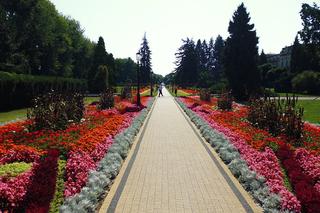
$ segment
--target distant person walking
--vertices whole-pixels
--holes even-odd
[[[162,84],[159,84],[158,90],[159,92],[158,98],[159,97],[161,96],[159,95],[163,96],[162,91],[163,87]]]

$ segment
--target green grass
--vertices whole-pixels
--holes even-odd
[[[121,92],[123,88],[123,86],[118,86],[114,87],[115,91],[113,92],[117,93],[121,93]]]
[[[294,95],[298,97],[317,97],[317,96],[305,94],[301,94],[297,93],[296,95],[296,93],[276,93],[281,97],[286,97],[287,95],[288,94],[289,97],[292,97]]]
[[[31,169],[32,164],[31,163],[17,162],[16,163],[12,163],[8,164],[0,165],[0,177],[4,176],[11,177],[15,177],[28,170]]]
[[[185,92],[181,90],[177,90],[177,96],[189,96],[190,94]]]
[[[274,88],[265,88],[265,89],[270,91],[271,92],[275,93],[281,97],[286,97],[287,95],[288,94],[288,96],[293,96],[293,94],[296,96],[301,97],[318,97],[320,96],[307,94],[297,93],[287,93],[283,92],[284,93],[279,93],[275,92]]]
[[[22,119],[26,118],[27,112],[27,108],[23,108],[23,109],[14,110],[5,112],[0,112],[0,123],[6,122],[17,119]]]
[[[308,121],[312,123],[316,123],[320,124],[320,100],[298,100],[298,106],[300,106],[304,108],[304,120]]]
[[[88,105],[92,103],[92,102],[99,101],[99,97],[85,97],[84,100],[85,105]]]
[[[140,96],[143,96],[141,97],[145,96],[149,96],[150,94],[150,89],[145,90],[144,92],[140,93]]]

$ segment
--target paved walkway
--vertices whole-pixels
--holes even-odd
[[[216,153],[212,153],[213,149],[201,141],[180,109],[176,104],[172,96],[164,89],[164,96],[157,99],[146,128],[136,146],[133,147],[127,160],[109,193],[100,211],[101,212],[219,212],[261,212],[260,208],[256,206],[248,195],[228,172],[225,172],[226,167],[221,165],[221,160],[217,160]]]

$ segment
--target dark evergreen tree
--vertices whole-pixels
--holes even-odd
[[[146,84],[150,82],[150,77],[152,69],[151,58],[151,51],[145,34],[143,38],[143,39],[140,50],[139,51],[141,54],[141,61],[140,74],[141,80],[140,78],[141,83]]]
[[[259,65],[262,65],[267,63],[267,58],[264,52],[264,51],[263,49],[259,57]]]
[[[207,67],[210,73],[213,75],[215,64],[215,55],[214,46],[214,42],[213,38],[210,38],[208,46],[207,54],[208,62]]]
[[[224,54],[225,43],[223,39],[220,35],[218,35],[215,41],[213,49],[213,56],[214,60],[213,76],[215,82],[219,82],[223,76],[223,52]]]
[[[254,29],[254,24],[250,24],[250,19],[249,14],[246,9],[243,3],[242,3],[235,12],[233,16],[232,21],[230,21],[228,30],[230,34],[226,42],[225,54],[224,63],[226,75],[231,89],[232,89],[232,93],[236,99],[240,101],[244,101],[249,99],[250,95],[257,93],[260,86],[260,77],[259,73],[257,69],[258,49],[257,45],[258,43],[258,39],[256,35],[256,31]]]
[[[290,68],[291,73],[295,73],[302,72],[306,67],[306,61],[304,57],[305,57],[303,45],[301,45],[299,41],[298,36],[296,36],[295,39],[294,43],[292,47],[291,55]]]
[[[182,40],[183,44],[178,50],[178,53],[174,54],[176,55],[176,66],[177,66],[175,70],[176,83],[183,86],[193,86],[197,84],[198,80],[198,63],[197,54],[195,48],[195,44],[193,40],[188,38],[186,40]]]
[[[90,92],[102,92],[96,90],[94,85],[95,85],[96,78],[95,78],[98,72],[98,70],[99,66],[104,65],[106,66],[107,64],[107,52],[106,54],[104,39],[101,37],[100,36],[97,44],[94,50],[93,57],[92,66],[89,73],[88,74],[88,87]]]
[[[203,55],[201,59],[201,62],[204,66],[207,71],[209,71],[209,62],[210,52],[209,45],[208,45],[206,40],[203,40],[202,45],[203,53],[202,53]]]
[[[210,85],[212,81],[212,76],[208,68],[208,48],[207,44],[205,40],[202,43],[200,39],[197,42],[195,49],[197,56],[197,68],[196,72],[198,73],[198,86],[202,88],[208,88]]]

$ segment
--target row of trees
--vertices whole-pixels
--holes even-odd
[[[59,14],[54,5],[49,0],[11,0],[9,1],[0,1],[0,60],[1,70],[6,71],[14,71],[18,73],[40,75],[49,75],[80,78],[85,78],[90,67],[94,44],[88,39],[83,36],[83,31],[77,21],[71,18]]]
[[[113,55],[107,52],[105,42],[101,36],[96,44],[85,37],[79,23],[75,20],[58,13],[54,5],[48,0],[11,0],[9,1],[0,1],[0,71],[11,72],[21,74],[56,76],[72,78],[86,79],[88,83],[88,88],[90,92],[99,92],[110,85],[132,83],[136,83],[137,64],[131,59],[114,59]],[[144,36],[140,50],[142,55],[141,66],[141,82],[146,83],[150,81],[151,67],[151,53],[146,36]]]
[[[220,35],[218,35],[215,41],[211,38],[209,42],[205,40],[201,41],[200,38],[196,43],[191,39],[187,38],[186,40],[182,40],[183,43],[176,54],[177,61],[176,59],[175,79],[176,83],[184,86],[191,85],[196,85],[202,87],[207,87],[212,84],[217,82],[221,79],[223,75],[222,68],[222,55],[224,47],[224,41]]]
[[[263,51],[259,57],[258,51],[258,38],[254,28],[254,24],[250,23],[250,16],[242,2],[234,13],[228,27],[229,35],[225,42],[219,35],[215,42],[211,39],[208,45],[205,41],[201,42],[200,40],[196,43],[191,39],[182,40],[183,44],[178,51],[175,71],[165,77],[166,81],[175,83],[184,86],[192,86],[218,88],[226,87],[231,90],[235,98],[240,101],[247,100],[250,96],[260,94],[263,87],[274,87],[279,90],[289,92],[293,86],[297,90],[303,90],[303,85],[314,82],[309,91],[313,91],[320,87],[320,81],[318,72],[320,71],[320,8],[315,4],[312,6],[303,3],[300,14],[303,24],[303,29],[299,32],[292,48],[291,63],[290,70],[282,69],[275,67],[267,63],[267,58]],[[299,38],[303,43],[299,43]]]
[[[173,75],[175,83],[184,86],[196,86],[208,88],[213,85],[221,84],[227,78],[229,87],[232,91],[234,96],[239,100],[245,100],[251,94],[257,91],[260,85],[260,77],[257,69],[258,57],[258,40],[253,24],[250,24],[250,17],[242,3],[233,16],[233,20],[230,21],[228,30],[230,35],[225,42],[220,35],[215,39],[215,43],[211,38],[208,45],[205,39],[202,43],[199,39],[196,45],[192,39],[182,40],[183,44],[176,54],[176,68]]]

